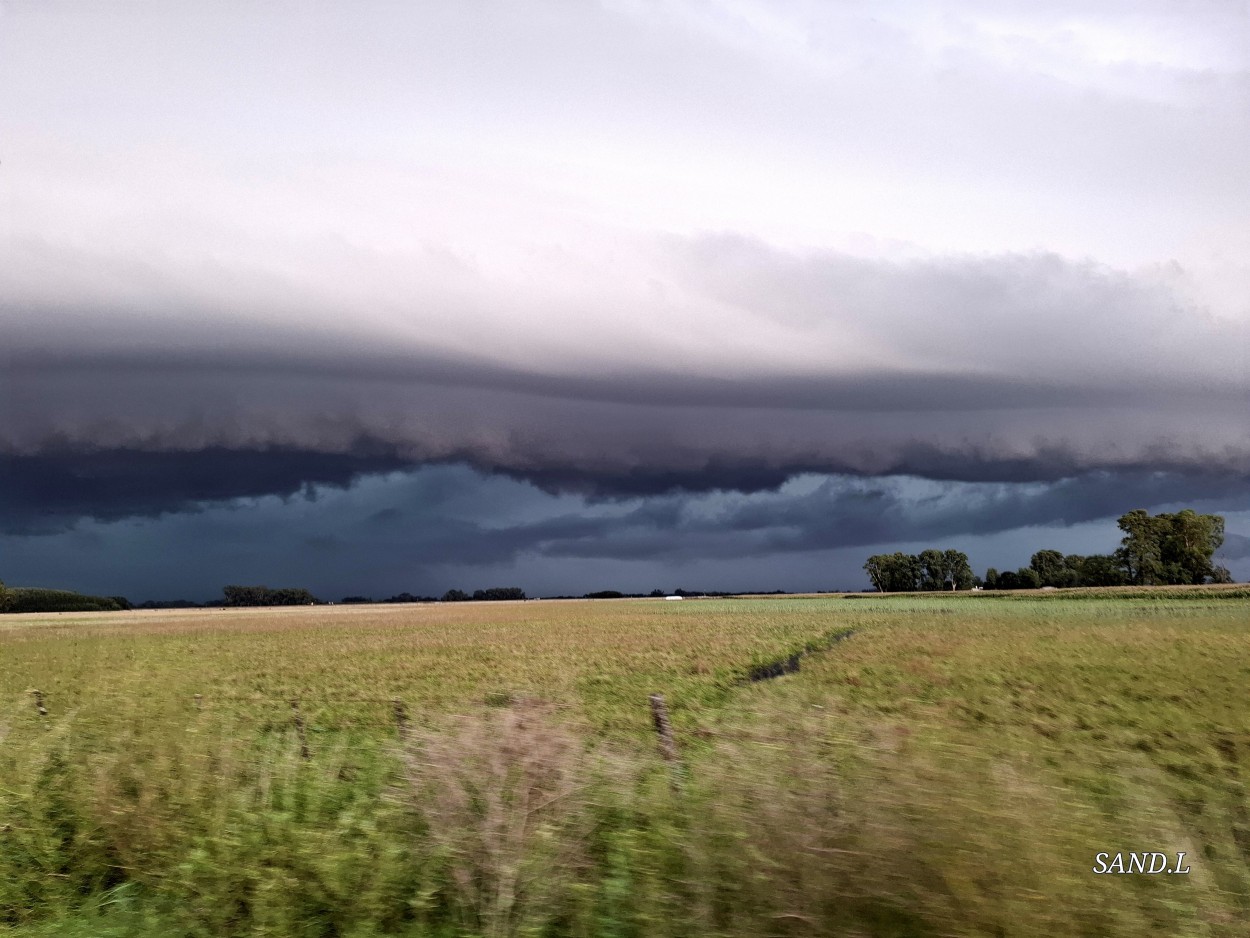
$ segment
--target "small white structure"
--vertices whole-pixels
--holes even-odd
[[[684,597],[679,595],[671,595],[665,597],[666,601],[679,601],[684,599]]]

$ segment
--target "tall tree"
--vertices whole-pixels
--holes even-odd
[[[869,577],[871,583],[878,592],[889,592],[888,559],[886,554],[870,555],[863,566]]]
[[[1162,534],[1160,553],[1163,581],[1169,583],[1201,584],[1214,575],[1213,555],[1224,542],[1224,519],[1216,515],[1198,514],[1189,508],[1176,513],[1158,516]]]
[[[921,566],[919,558],[900,552],[889,554],[880,554],[869,557],[864,567],[875,587],[881,592],[897,592],[912,591],[920,588]]]
[[[1199,514],[1188,508],[1173,514],[1150,515],[1145,510],[1137,509],[1119,518],[1119,527],[1126,533],[1115,556],[1123,567],[1128,581],[1136,585],[1173,584],[1200,584],[1217,575],[1211,559],[1224,541],[1224,519],[1219,515]]]
[[[921,567],[921,578],[920,589],[927,591],[935,591],[943,589],[947,580],[947,571],[946,556],[942,551],[934,549],[925,549],[918,556]]]
[[[1079,579],[1080,585],[1098,587],[1126,585],[1126,575],[1123,567],[1115,556],[1100,554],[1086,556],[1080,560],[1079,571]]]
[[[1125,534],[1115,555],[1124,569],[1128,583],[1135,585],[1153,585],[1161,582],[1162,570],[1161,545],[1162,537],[1162,525],[1144,509],[1136,509],[1118,518],[1118,525]]]
[[[1035,552],[1030,559],[1030,566],[1037,574],[1042,585],[1056,586],[1062,577],[1062,572],[1065,566],[1063,556],[1060,551],[1047,549]]]
[[[974,584],[974,575],[967,555],[963,552],[957,550],[949,549],[944,552],[945,574],[951,590],[970,590]]]

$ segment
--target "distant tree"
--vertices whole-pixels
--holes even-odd
[[[1211,582],[1218,584],[1226,584],[1234,582],[1230,571],[1225,567],[1221,565],[1214,566],[1211,575]]]
[[[48,612],[86,612],[117,611],[119,607],[113,598],[76,593],[72,591],[38,588],[14,588],[7,591],[7,611],[15,613]]]
[[[1127,581],[1125,572],[1118,559],[1111,555],[1090,555],[1080,559],[1079,572],[1079,581],[1082,586],[1104,587],[1125,585]]]
[[[1037,572],[1028,566],[1015,571],[1003,571],[997,575],[997,589],[1004,590],[1037,589],[1041,584]]]
[[[584,598],[589,599],[616,599],[621,598],[625,595],[619,591],[611,590],[604,590],[585,594]]]
[[[1115,555],[1120,564],[1124,568],[1127,580],[1131,585],[1153,585],[1162,582],[1162,524],[1143,509],[1136,509],[1118,518],[1118,525],[1125,534]]]
[[[895,567],[899,572],[900,578],[911,583],[910,588],[929,591],[970,589],[974,582],[974,576],[966,554],[954,549],[927,549],[915,556],[901,554],[891,555]]]
[[[945,588],[947,578],[946,561],[945,555],[942,551],[934,549],[925,549],[918,556],[921,569],[920,588],[925,591],[936,591]]]
[[[228,585],[223,588],[224,603],[228,606],[258,606],[267,605],[266,599],[270,592],[268,588],[262,585],[257,586]]]
[[[1199,514],[1188,508],[1173,514],[1150,515],[1142,508],[1123,515],[1117,522],[1125,535],[1116,554],[1129,582],[1136,585],[1173,584],[1201,584],[1214,577],[1213,555],[1224,542],[1224,518],[1217,515]]]
[[[355,595],[343,597],[340,601],[341,604],[369,604],[373,602],[369,597]]]
[[[922,572],[921,560],[917,557],[899,552],[870,556],[863,567],[879,592],[890,592],[913,591],[919,589]]]
[[[313,605],[318,603],[317,599],[308,589],[298,588],[283,588],[270,591],[265,605],[281,606],[302,605]]]
[[[1086,585],[1083,577],[1083,573],[1086,557],[1082,555],[1072,554],[1064,556],[1064,564],[1067,568],[1069,572],[1068,577],[1069,581],[1067,585],[1076,587]]]
[[[451,589],[444,594],[441,600],[443,602],[461,602],[470,600],[471,598],[468,594],[457,589]]]
[[[877,591],[883,593],[890,591],[890,580],[888,570],[888,555],[873,555],[868,558],[863,566],[872,584]]]
[[[394,604],[409,603],[432,602],[435,600],[431,597],[423,597],[417,596],[405,591],[388,598],[383,602]]]
[[[652,598],[660,598],[666,595],[665,591],[659,589],[655,589],[648,595]]]
[[[132,610],[134,607],[126,597],[120,596],[111,596],[106,598],[113,600],[119,610]]]
[[[484,590],[475,590],[472,599],[480,601],[526,600],[526,593],[518,587],[495,587]]]
[[[1029,568],[1037,574],[1042,587],[1078,587],[1081,583],[1081,562],[1086,559],[1077,554],[1072,554],[1066,557],[1057,550],[1039,550],[1029,561]]]
[[[1224,518],[1218,515],[1198,514],[1189,508],[1173,514],[1159,516],[1163,533],[1160,551],[1164,582],[1180,584],[1201,584],[1212,578],[1215,572],[1212,560],[1214,553],[1223,545],[1225,532]]]
[[[1030,567],[1025,567],[1017,571],[1016,574],[1018,584],[1017,589],[1038,589],[1042,585],[1040,577],[1035,570]]]
[[[254,586],[229,585],[223,588],[224,605],[246,607],[303,605],[316,604],[318,600],[309,590],[301,588],[292,588],[270,589],[264,585]]]
[[[999,574],[996,568],[991,567],[987,569],[983,582],[986,589],[994,589],[999,588]]]
[[[11,592],[1,580],[0,582],[0,613],[7,612],[11,608],[12,602],[12,596]]]
[[[1059,586],[1066,568],[1063,554],[1056,550],[1040,550],[1033,554],[1030,563],[1030,568],[1037,574],[1040,584],[1046,586]]]
[[[974,584],[975,578],[967,556],[964,552],[950,549],[944,551],[944,574],[950,590],[969,590]]]

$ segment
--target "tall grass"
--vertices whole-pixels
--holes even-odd
[[[1241,935],[1250,905],[1250,828],[1245,795],[1250,752],[1245,602],[988,602],[937,598],[617,605],[615,611],[551,605],[516,623],[503,608],[453,620],[244,617],[185,636],[166,618],[71,624],[35,620],[0,636],[0,654],[38,674],[52,713],[42,718],[11,672],[0,722],[0,923],[24,938],[57,935],[587,935]],[[412,662],[411,725],[395,727],[386,701],[317,703],[315,690],[331,697],[343,672],[359,684],[370,659],[402,694],[389,654],[398,645]],[[1156,850],[1189,854],[1190,876],[1096,876],[1090,871],[1097,851]],[[245,688],[287,690],[309,645],[360,651],[303,680],[310,758],[304,758],[287,702]],[[801,671],[773,681],[741,685],[748,667],[852,626],[856,636],[803,659]],[[645,691],[657,688],[674,704],[682,764],[666,765],[650,737]],[[197,655],[211,674],[230,666],[234,696],[193,706]],[[288,651],[289,661],[254,659],[222,646],[215,630]],[[575,651],[554,668],[546,653],[558,638]],[[500,663],[482,680],[470,648]],[[434,661],[446,685],[432,690],[421,676]],[[83,681],[75,694],[54,682],[58,674]],[[83,646],[119,667],[95,667]],[[458,674],[447,645],[466,650]],[[519,653],[506,663],[501,649],[516,638]],[[550,696],[532,693],[551,674]]]

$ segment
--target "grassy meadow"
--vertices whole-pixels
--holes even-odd
[[[16,936],[291,936],[1202,935],[1250,935],[1250,588],[1048,592],[1044,593],[487,603],[6,615],[0,619],[0,929]],[[1185,852],[1190,875],[1093,875],[1095,854],[1131,851]],[[654,691],[666,695],[680,758],[669,764],[659,754],[647,699]],[[799,672],[751,683],[751,668],[803,652]]]

